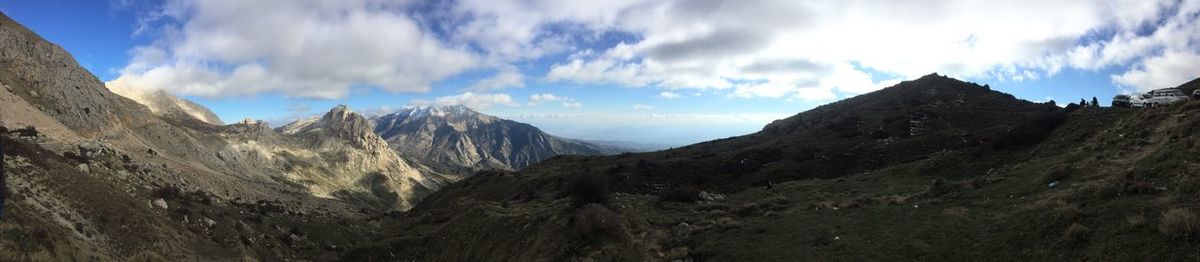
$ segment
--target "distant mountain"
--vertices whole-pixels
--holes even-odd
[[[289,178],[302,182],[310,192],[322,196],[330,196],[349,200],[373,202],[372,206],[387,210],[391,209],[406,210],[414,206],[421,196],[431,193],[454,179],[430,171],[422,166],[412,164],[400,157],[388,147],[384,140],[372,132],[373,124],[363,116],[340,104],[321,116],[300,120],[276,129],[281,134],[297,140],[311,154],[293,153],[284,156],[298,158],[283,171]],[[306,155],[320,157],[302,157]]]
[[[1075,134],[1058,139],[1054,146],[1036,147],[1066,118],[1066,111],[1049,104],[1028,102],[983,86],[934,74],[809,110],[767,125],[760,132],[660,151],[613,156],[557,157],[516,172],[471,177],[430,195],[408,215],[422,219],[402,220],[388,228],[420,229],[389,232],[352,259],[367,260],[400,257],[422,260],[555,260],[566,256],[584,260],[789,260],[814,252],[825,258],[843,257],[855,260],[881,260],[913,248],[906,240],[929,241],[932,247],[955,245],[966,239],[978,240],[961,246],[974,252],[989,252],[1007,244],[1044,240],[1043,235],[991,235],[979,238],[977,232],[1039,223],[1042,217],[1023,218],[1033,200],[987,202],[984,198],[1012,200],[1012,196],[1031,197],[1049,183],[1081,173],[1060,167],[1049,168],[1028,154],[1050,158],[1089,147],[1060,147],[1092,136]],[[970,206],[968,230],[944,227],[946,219],[958,219],[960,206]],[[964,256],[958,248],[929,248],[919,258]],[[1106,163],[1110,155],[1085,155],[1068,159]],[[1074,128],[1097,129],[1096,119],[1084,119]],[[455,227],[439,227],[423,221],[455,221]],[[1047,202],[1062,198],[1055,193],[1035,196]],[[1046,234],[1060,234],[1068,225],[1057,225]],[[510,232],[513,237],[487,238],[495,232]],[[1111,220],[1095,226],[1121,224],[1122,215]],[[974,190],[981,192],[968,196],[955,195]],[[1022,222],[1006,221],[1015,216]]]
[[[520,169],[547,158],[558,155],[599,155],[620,153],[627,150],[549,135],[531,125],[479,113],[464,106],[421,106],[404,108],[393,113],[372,118],[375,125],[374,131],[386,140],[390,146],[406,158],[419,160],[424,163],[450,169],[505,169],[509,170]]]
[[[110,85],[108,89],[115,93],[138,102],[139,103],[146,106],[154,113],[163,116],[176,118],[181,117],[190,117],[210,124],[219,125],[224,125],[217,115],[208,109],[191,101],[177,97],[162,90],[139,90],[118,85]]]

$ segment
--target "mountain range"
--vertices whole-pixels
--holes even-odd
[[[0,15],[0,126],[0,142],[7,153],[3,161],[12,198],[7,201],[5,223],[0,223],[0,260],[175,260],[179,259],[226,260],[249,257],[268,260],[333,258],[340,249],[357,243],[372,232],[368,222],[384,214],[409,210],[423,197],[482,168],[516,169],[557,154],[600,154],[604,148],[548,135],[531,126],[475,113],[456,116],[450,121],[427,118],[430,124],[492,123],[481,127],[501,129],[493,132],[472,125],[455,135],[454,129],[430,129],[442,132],[428,136],[442,141],[421,143],[404,135],[420,136],[424,130],[405,130],[403,125],[391,125],[388,139],[448,148],[463,148],[462,155],[437,155],[476,162],[434,162],[434,158],[400,155],[405,152],[375,133],[376,122],[341,105],[323,114],[273,129],[264,122],[249,119],[226,125],[205,107],[162,91],[111,89],[82,67],[64,49],[43,39],[6,16]],[[464,142],[481,146],[467,148],[441,142]],[[521,140],[507,140],[518,135],[528,136]],[[233,250],[215,254],[204,250]]]
[[[1200,102],[1145,109],[1059,106],[1022,100],[981,85],[933,74],[812,109],[768,124],[756,133],[652,152],[626,153],[631,150],[549,135],[530,125],[485,115],[461,106],[409,107],[387,115],[366,117],[344,106],[273,129],[264,122],[249,119],[226,125],[206,108],[165,92],[109,89],[65,51],[0,13],[0,142],[9,193],[0,232],[0,261],[144,261],[210,260],[286,261],[518,261],[935,260],[1195,260],[1200,254],[1199,190],[1200,146]],[[1199,79],[1180,86],[1194,89]]]
[[[430,106],[408,107],[392,113],[371,118],[375,123],[374,132],[384,138],[390,146],[406,158],[418,159],[427,164],[445,166],[449,169],[468,169],[472,170],[493,169],[516,170],[556,155],[594,155],[615,154],[631,151],[623,148],[601,145],[549,135],[530,125],[479,113],[465,106]]]

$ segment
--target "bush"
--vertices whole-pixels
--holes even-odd
[[[1192,237],[1200,233],[1200,220],[1194,212],[1188,209],[1182,208],[1172,208],[1162,214],[1162,220],[1160,226],[1160,230],[1165,234],[1175,237]]]
[[[573,226],[576,236],[582,239],[586,239],[595,240],[609,237],[618,236],[623,233],[621,216],[615,212],[601,205],[595,204],[588,204],[577,211],[573,220]]]
[[[1051,135],[1056,128],[1066,121],[1067,114],[1057,111],[1053,112],[1049,112],[1041,113],[1014,127],[998,139],[993,143],[993,148],[998,149],[1014,149],[1023,148],[1035,145],[1039,143]]]
[[[1090,231],[1087,227],[1081,224],[1077,223],[1072,223],[1064,232],[1063,239],[1065,243],[1072,244],[1079,244],[1087,241],[1087,237]]]
[[[34,126],[27,126],[27,127],[20,129],[15,130],[16,134],[17,132],[18,137],[36,137],[40,134]]]
[[[701,191],[698,187],[692,186],[687,186],[683,187],[679,187],[669,190],[662,192],[659,197],[661,201],[683,202],[688,202],[686,203],[694,202],[702,200],[700,196]]]
[[[607,204],[612,195],[611,184],[607,176],[601,175],[578,174],[570,178],[568,186],[568,193],[573,200],[576,207],[594,203],[599,204]]]

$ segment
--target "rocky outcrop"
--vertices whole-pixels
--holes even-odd
[[[276,129],[284,134],[308,138],[316,146],[321,146],[330,143],[348,142],[355,147],[365,150],[372,151],[382,149],[387,147],[385,142],[372,132],[373,124],[363,116],[353,112],[345,105],[338,105],[322,116],[296,121]],[[339,141],[329,141],[334,138]]]
[[[593,155],[620,153],[619,149],[549,135],[530,125],[479,113],[464,106],[424,106],[420,107],[408,107],[393,113],[373,118],[375,125],[374,131],[386,140],[389,146],[406,158],[419,160],[425,163],[451,165],[444,168],[475,169],[520,169],[547,158],[562,154]]]

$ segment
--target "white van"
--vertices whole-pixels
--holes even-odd
[[[1180,102],[1188,101],[1189,97],[1182,91],[1178,89],[1170,88],[1161,89],[1150,91],[1151,98],[1149,102],[1151,106],[1163,106],[1172,104]]]
[[[1152,106],[1152,96],[1148,93],[1137,95],[1131,96],[1130,101],[1130,106],[1136,108],[1141,108],[1148,107]]]

